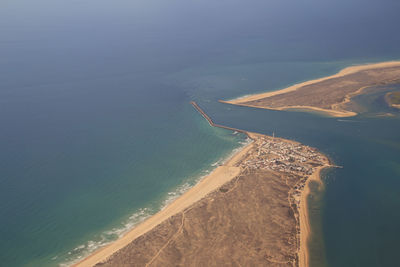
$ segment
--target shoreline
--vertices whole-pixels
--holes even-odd
[[[86,267],[93,266],[99,263],[104,262],[108,259],[115,253],[126,246],[139,237],[150,231],[163,222],[188,208],[219,188],[231,181],[240,175],[243,168],[237,166],[243,158],[247,157],[249,152],[254,146],[258,136],[268,136],[262,134],[245,132],[252,141],[243,147],[229,158],[224,164],[219,166],[186,192],[164,208],[127,232],[124,236],[92,253],[87,257],[72,265],[78,267]],[[301,191],[300,202],[298,206],[299,220],[299,245],[297,253],[300,267],[305,267],[309,266],[309,257],[308,242],[311,232],[307,199],[311,192],[308,185],[313,181],[323,184],[320,175],[321,170],[333,166],[328,163],[316,168],[314,172],[306,178],[304,187]],[[296,143],[296,141],[280,138],[276,138],[276,140],[282,140],[287,142]]]
[[[328,168],[333,166],[329,164],[317,168],[313,174],[308,177],[303,190],[301,194],[299,209],[300,225],[300,246],[298,255],[299,257],[299,267],[309,267],[309,253],[308,242],[311,234],[311,230],[309,214],[308,205],[308,197],[311,193],[309,186],[311,182],[316,182],[323,186],[323,182],[321,178],[321,170]]]
[[[255,108],[259,108],[263,109],[280,111],[291,110],[302,110],[310,112],[311,111],[333,117],[341,118],[348,117],[356,116],[357,114],[356,112],[341,110],[342,109],[330,110],[316,107],[308,106],[286,106],[274,108],[268,107],[263,107],[254,105],[246,104],[239,104],[227,102],[228,101],[219,100],[220,103],[242,106]],[[340,105],[349,102],[345,100],[341,103],[337,105]]]
[[[282,89],[255,94],[228,100],[219,100],[219,102],[228,104],[273,110],[291,110],[289,109],[310,110],[326,114],[333,117],[347,117],[356,116],[357,112],[349,111],[339,108],[344,104],[348,103],[352,97],[361,94],[365,86],[355,92],[346,94],[343,101],[332,105],[332,109],[327,109],[304,105],[299,105],[275,107],[265,107],[248,104],[246,102],[254,101],[296,91],[304,86],[313,85],[330,79],[342,77],[350,74],[354,74],[364,70],[377,69],[392,67],[400,67],[400,61],[386,61],[388,62],[372,63],[347,67],[332,75],[295,84]]]
[[[241,170],[240,167],[233,166],[242,159],[253,146],[253,140],[249,144],[247,144],[229,158],[224,163],[213,170],[210,174],[206,176],[195,185],[161,210],[136,226],[130,230],[121,237],[116,240],[92,253],[83,259],[71,265],[74,267],[90,267],[106,260],[116,252],[127,245],[140,236],[148,232],[161,223],[176,214],[182,211],[200,200],[207,195],[233,179],[239,175]]]
[[[215,169],[182,195],[166,206],[161,210],[136,226],[115,241],[95,251],[91,254],[71,266],[79,267],[86,267],[93,266],[99,263],[106,262],[114,254],[131,243],[139,237],[149,232],[159,225],[175,215],[188,209],[213,192],[217,190],[242,174],[248,167],[242,162],[255,153],[249,154],[253,149],[258,149],[257,143],[259,143],[260,138],[270,138],[279,142],[286,142],[294,145],[301,144],[295,141],[277,137],[272,137],[267,135],[239,130],[248,136],[252,141],[242,147],[232,155],[221,165]],[[311,232],[309,218],[307,199],[310,193],[309,184],[312,180],[321,183],[320,170],[331,166],[330,162],[325,155],[320,154],[325,160],[323,165],[315,168],[313,172],[305,176],[304,184],[300,192],[300,196],[299,203],[296,205],[298,214],[298,223],[296,223],[299,230],[298,236],[297,257],[299,266],[303,267],[307,267],[309,263],[308,240]],[[216,124],[207,115],[195,102],[190,102],[198,112],[209,122],[210,126],[223,128],[233,130],[237,130],[232,128]],[[294,197],[289,193],[289,198]]]

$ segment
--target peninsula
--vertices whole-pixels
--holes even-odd
[[[227,161],[164,209],[133,229],[120,239],[98,251],[74,266],[221,266],[227,264],[241,266],[308,266],[307,238],[310,231],[308,220],[307,197],[309,193],[308,184],[312,181],[320,182],[319,173],[321,169],[331,166],[328,158],[315,149],[293,141],[249,132],[241,131],[253,140]],[[192,102],[193,106],[203,115],[212,126],[232,129],[214,123],[196,103]]]
[[[400,83],[400,61],[393,61],[380,63],[355,66],[346,68],[334,75],[297,84],[281,90],[263,93],[227,101],[220,100],[220,102],[244,106],[269,109],[274,110],[287,110],[292,109],[310,111],[314,111],[336,117],[347,117],[357,115],[348,104],[350,103],[352,97],[363,93],[364,89],[370,87],[389,84]]]

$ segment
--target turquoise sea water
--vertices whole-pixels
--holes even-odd
[[[312,220],[317,234],[311,245],[313,266],[395,266],[397,241],[400,237],[400,218],[396,211],[400,208],[399,182],[400,135],[399,112],[386,107],[379,92],[356,99],[366,111],[355,118],[340,120],[306,113],[269,111],[221,104],[217,100],[286,87],[291,84],[335,73],[342,68],[353,64],[400,59],[399,36],[395,33],[400,21],[398,14],[400,7],[396,1],[297,1],[160,1],[49,1],[6,1],[0,4],[0,266],[54,266],[68,264],[117,237],[135,224],[154,213],[195,183],[246,141],[245,137],[225,130],[212,128],[188,103],[195,99],[217,123],[253,131],[294,139],[318,148],[345,168],[326,171],[326,189],[318,194]],[[381,112],[394,114],[390,117],[377,117]]]

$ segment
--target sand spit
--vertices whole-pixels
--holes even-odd
[[[125,236],[79,263],[75,266],[171,266],[217,266],[224,263],[239,264],[245,266],[253,265],[262,266],[307,266],[307,236],[309,232],[306,198],[309,193],[306,183],[309,177],[318,178],[320,169],[329,165],[327,158],[313,149],[293,141],[256,134],[248,133],[252,141],[223,166],[218,167],[214,172],[166,208],[135,228]]]
[[[219,102],[237,105],[268,109],[277,110],[287,110],[291,109],[306,110],[310,110],[323,113],[335,117],[348,117],[357,115],[357,113],[346,109],[346,104],[350,102],[351,98],[362,93],[365,88],[372,86],[395,83],[400,82],[400,61],[385,62],[348,67],[342,70],[337,74],[297,84],[281,90],[252,95],[232,100],[224,101]]]
[[[294,141],[253,133],[245,132],[253,141],[238,152],[222,166],[217,167],[212,173],[165,208],[136,227],[115,242],[97,251],[73,266],[218,266],[225,264],[248,266],[308,266],[308,255],[307,242],[310,231],[308,220],[307,197],[310,192],[307,186],[310,180],[319,180],[319,173],[321,169],[329,166],[329,160],[315,149],[300,144]],[[212,120],[196,105],[193,106],[213,125]]]

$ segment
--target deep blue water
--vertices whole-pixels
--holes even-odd
[[[54,266],[72,261],[120,235],[127,228],[153,213],[193,184],[244,142],[245,137],[220,129],[212,129],[188,102],[195,99],[219,123],[243,129],[295,139],[318,148],[345,168],[328,171],[326,175],[326,189],[321,195],[320,207],[314,225],[322,231],[316,239],[321,246],[310,246],[314,252],[313,266],[393,266],[397,263],[396,252],[400,221],[397,211],[400,206],[399,182],[400,178],[400,131],[398,110],[388,110],[379,94],[357,99],[369,111],[347,121],[303,113],[267,111],[221,104],[216,100],[281,88],[294,83],[331,74],[348,65],[400,58],[398,27],[400,4],[394,0],[285,1],[226,1],[103,1],[4,0],[0,5],[0,266]],[[392,117],[375,117],[382,110],[396,114]]]

